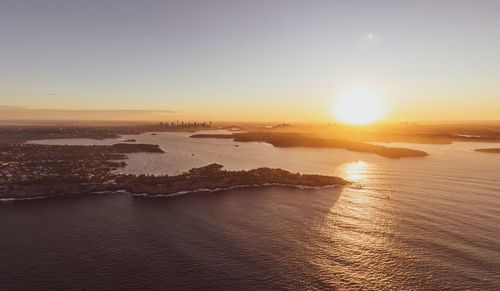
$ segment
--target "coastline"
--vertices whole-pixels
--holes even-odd
[[[186,193],[229,190],[233,187],[263,187],[267,186],[300,187],[322,187],[347,185],[349,182],[337,177],[295,174],[279,169],[259,168],[246,171],[223,171],[222,165],[212,164],[173,176],[152,176],[119,174],[114,171],[126,165],[127,153],[164,153],[156,144],[135,144],[135,139],[129,139],[110,145],[45,145],[25,143],[28,136],[31,141],[37,137],[54,138],[84,137],[98,139],[113,137],[121,137],[116,133],[121,131],[137,133],[137,127],[114,129],[98,128],[70,128],[71,134],[67,134],[68,130],[37,128],[1,131],[0,136],[5,136],[8,132],[12,138],[0,141],[0,199],[7,201],[11,199],[36,199],[62,195],[82,195],[100,192],[112,193],[118,191],[124,191],[135,196],[161,197],[181,195]],[[260,141],[279,147],[341,148],[353,151],[374,153],[387,158],[426,157],[426,152],[404,148],[395,148],[353,141],[312,137],[302,133],[284,132],[256,132],[234,132],[230,134],[214,134],[200,133],[191,135],[190,138],[222,138],[243,142]],[[196,128],[163,128],[163,131],[175,131],[192,132]],[[477,152],[490,152],[499,153],[500,149],[476,149]],[[190,173],[193,171],[198,173],[194,179]],[[221,178],[228,175],[233,178]],[[150,128],[158,129],[157,125]],[[182,182],[183,179],[190,182]]]
[[[232,139],[237,142],[265,142],[277,147],[299,147],[322,148],[336,148],[359,152],[373,153],[388,158],[423,157],[429,154],[423,151],[405,148],[388,147],[361,142],[354,141],[313,137],[299,133],[262,132],[246,132],[244,133],[220,134],[196,134],[189,136],[192,138],[215,138]]]
[[[474,151],[484,153],[500,153],[500,148],[477,148],[479,149],[475,149]]]
[[[117,169],[126,166],[127,153],[165,153],[158,145],[130,143],[130,139],[120,143],[109,145],[45,145],[25,142],[34,140],[38,137],[49,138],[68,138],[67,130],[45,129],[37,129],[4,130],[0,135],[7,135],[11,137],[0,142],[0,197],[2,201],[37,199],[63,195],[71,196],[97,193],[123,191],[134,195],[143,194],[151,196],[156,195],[179,195],[183,193],[230,190],[235,187],[289,186],[306,188],[345,185],[349,182],[337,177],[314,175],[304,175],[291,173],[280,169],[261,168],[245,171],[228,171],[222,170],[223,165],[213,164],[198,168],[194,168],[187,172],[172,176],[160,176],[128,175],[116,173]],[[111,137],[120,137],[115,133],[124,129],[110,131],[104,128],[73,128],[70,137],[101,139]],[[193,128],[182,128],[188,132]],[[131,131],[135,133],[135,129],[124,130]]]
[[[336,184],[321,186],[316,186],[300,185],[276,183],[265,183],[261,184],[234,185],[230,187],[210,189],[204,188],[187,191],[182,191],[171,193],[161,193],[157,194],[141,193],[130,193],[123,189],[108,191],[96,191],[85,193],[76,194],[76,193],[69,194],[65,193],[61,193],[52,195],[40,196],[14,197],[0,198],[0,203],[5,202],[25,201],[34,200],[47,199],[59,197],[69,197],[83,195],[96,195],[119,194],[131,195],[131,197],[144,198],[166,198],[199,193],[206,193],[221,192],[239,189],[254,189],[270,187],[295,188],[305,190],[315,190],[335,188],[346,186],[340,184]]]
[[[277,186],[282,187],[294,187],[304,189],[317,189],[343,186],[351,183],[339,177],[316,175],[304,175],[279,169],[261,168],[245,171],[228,171],[222,170],[222,165],[212,164],[203,167],[195,168],[186,173],[173,176],[146,176],[124,175],[116,174],[114,183],[87,184],[81,183],[67,183],[47,185],[38,185],[27,182],[10,185],[5,185],[0,196],[0,201],[27,200],[64,196],[112,193],[127,193],[139,197],[169,197],[192,193],[225,191],[240,188],[253,188]]]

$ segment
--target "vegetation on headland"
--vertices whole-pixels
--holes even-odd
[[[233,171],[222,170],[223,165],[215,164],[191,169],[189,172],[174,176],[145,176],[125,175],[119,176],[116,182],[120,185],[127,191],[133,193],[146,193],[150,195],[165,194],[169,194],[187,191],[195,191],[201,189],[209,189],[207,190],[222,189],[243,185],[252,186],[258,186],[278,184],[279,185],[295,185],[317,187],[333,185],[344,185],[348,183],[347,181],[337,177],[318,175],[306,175],[298,173],[292,173],[281,169],[261,168],[249,170]]]
[[[46,197],[63,194],[78,195],[96,192],[108,192],[122,190],[132,193],[143,194],[167,194],[185,191],[195,191],[199,189],[210,189],[227,188],[239,185],[261,186],[267,184],[279,184],[313,186],[342,185],[348,183],[340,178],[315,175],[303,175],[276,169],[262,168],[246,171],[223,171],[221,165],[214,164],[204,167],[193,169],[189,172],[174,176],[141,176],[118,174],[112,171],[127,164],[121,160],[126,159],[125,153],[141,152],[160,153],[164,152],[156,145],[138,144],[119,144],[108,146],[69,146],[25,144],[0,144],[0,198],[15,198]]]
[[[165,193],[176,190],[187,191],[201,187],[227,188],[248,178],[248,184],[269,184],[294,184],[307,185],[312,177],[305,174],[306,180],[295,174],[274,175],[278,169],[259,169],[237,173],[222,171],[213,173],[217,179],[209,182],[210,176],[197,180],[187,174],[159,177],[120,175],[112,172],[118,168],[125,166],[126,153],[139,152],[162,153],[161,149],[156,145],[129,144],[133,139],[124,140],[128,143],[109,146],[68,146],[21,144],[27,140],[69,138],[90,138],[94,139],[117,138],[125,134],[137,134],[147,132],[174,131],[193,131],[204,129],[212,124],[184,123],[176,124],[124,125],[115,126],[49,125],[38,126],[28,125],[23,126],[13,125],[0,127],[0,198],[12,198],[56,195],[61,193],[70,194],[80,194],[101,191],[113,191],[125,189],[137,194],[145,189],[153,193]],[[447,143],[455,141],[500,141],[500,124],[447,125],[443,127],[411,124],[404,124],[397,127],[352,127],[333,124],[325,126],[298,126],[290,124],[280,124],[271,126],[266,124],[244,124],[228,123],[222,126],[218,124],[215,129],[236,129],[249,132],[218,135],[195,135],[195,137],[207,137],[230,138],[239,141],[259,141],[268,142],[278,147],[331,147],[348,149],[354,151],[375,153],[392,158],[414,156],[423,156],[427,153],[403,148],[392,148],[364,143],[370,141],[397,141],[435,143]],[[273,181],[263,180],[252,181],[256,174],[273,177]],[[478,152],[499,153],[500,149],[477,149]],[[228,180],[224,180],[227,175],[232,177]],[[115,182],[121,178],[122,184]],[[184,179],[190,183],[180,183]]]
[[[359,152],[363,152],[374,153],[382,156],[391,158],[414,157],[421,157],[429,155],[422,151],[404,148],[400,148],[388,147],[353,141],[320,138],[308,136],[300,133],[293,133],[287,132],[283,133],[275,132],[248,132],[246,133],[220,134],[195,134],[190,137],[197,138],[230,138],[240,142],[260,141],[269,143],[277,147],[303,147],[326,148],[339,148]]]
[[[476,152],[491,153],[500,153],[500,148],[482,148],[478,149],[475,149]]]

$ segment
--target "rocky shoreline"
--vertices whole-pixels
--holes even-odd
[[[18,199],[50,197],[64,195],[70,196],[97,193],[124,192],[141,196],[157,197],[197,192],[207,192],[227,190],[235,188],[252,188],[268,186],[277,186],[311,188],[338,186],[349,184],[346,180],[337,177],[317,175],[305,175],[297,173],[292,173],[281,169],[261,168],[245,171],[228,171],[222,170],[223,165],[214,164],[192,169],[188,172],[173,176],[141,176],[116,174],[112,176],[114,181],[101,183],[72,183],[65,181],[47,184],[39,181],[28,181],[17,183],[11,183],[3,185],[0,190],[0,199]]]
[[[176,193],[226,189],[233,187],[254,187],[278,185],[289,186],[321,187],[335,185],[346,185],[348,182],[340,178],[320,175],[303,175],[278,169],[261,168],[245,171],[226,171],[222,169],[222,165],[214,164],[192,169],[188,172],[173,176],[161,176],[129,175],[114,173],[115,170],[126,165],[127,153],[133,153],[144,152],[162,154],[163,152],[158,145],[121,143],[107,146],[79,146],[57,145],[19,144],[0,144],[0,200],[39,198],[63,195],[81,195],[99,192],[109,192],[124,191],[128,193],[153,196],[158,195],[167,195]]]
[[[290,186],[313,187],[321,187],[337,185],[345,185],[350,182],[338,177],[319,175],[308,175],[297,173],[292,173],[281,169],[263,168],[259,168],[250,170],[232,171],[222,170],[223,166],[219,164],[211,164],[203,167],[194,168],[187,172],[179,175],[169,176],[122,175],[116,180],[117,184],[122,186],[122,189],[130,193],[154,195],[165,195],[184,192],[194,192],[206,190],[215,190],[226,189],[234,187]]]

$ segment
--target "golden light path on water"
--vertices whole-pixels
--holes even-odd
[[[370,165],[366,162],[362,161],[355,161],[357,162],[353,162],[347,163],[341,166],[344,175],[342,176],[349,180],[355,182],[359,182],[366,178],[366,173]]]
[[[197,241],[192,247],[208,251],[195,259],[209,266],[196,269],[208,271],[214,265],[228,266],[223,257],[234,258],[243,254],[252,259],[251,264],[241,265],[242,260],[235,260],[228,269],[228,274],[253,279],[249,285],[261,290],[273,285],[256,285],[254,278],[281,278],[291,290],[314,285],[311,289],[426,290],[433,289],[496,290],[500,279],[497,270],[500,265],[498,228],[500,183],[499,156],[474,152],[475,148],[493,147],[490,143],[455,143],[448,145],[393,144],[383,146],[412,148],[429,152],[429,157],[421,158],[389,159],[372,154],[352,152],[339,149],[279,148],[263,143],[244,143],[223,139],[192,139],[189,133],[146,133],[122,138],[134,138],[139,143],[158,144],[165,150],[164,154],[129,154],[126,167],[120,172],[138,174],[177,174],[195,167],[219,162],[229,170],[250,169],[263,166],[278,168],[305,173],[339,176],[354,183],[348,186],[304,191],[299,189],[279,188],[245,189],[213,194],[187,195],[184,199],[132,200],[133,212],[145,216],[152,213],[153,226],[166,222],[166,229],[175,227],[177,231],[169,233],[166,240],[156,238],[161,245],[169,244],[173,248],[184,249],[187,241]],[[114,144],[118,140],[47,140],[47,144],[61,143]],[[191,283],[193,278],[170,275],[168,281],[188,279]],[[122,196],[110,197],[114,201],[118,199],[129,205],[130,201]],[[205,230],[206,239],[198,241],[200,230]],[[211,255],[218,252],[223,255],[211,261]],[[196,273],[188,268],[183,270],[187,275]],[[51,226],[46,223],[35,227]],[[67,246],[69,253],[75,248]],[[140,229],[151,226],[145,223]],[[12,255],[12,262],[19,258]],[[137,206],[145,211],[137,212]],[[233,271],[236,266],[240,272]]]
[[[380,278],[380,274],[384,273],[384,268],[377,261],[388,252],[389,238],[393,231],[392,223],[385,217],[378,215],[380,211],[390,208],[390,202],[385,194],[370,187],[369,176],[378,165],[360,160],[342,164],[339,168],[341,176],[353,182],[352,186],[343,188],[340,193],[336,202],[331,206],[330,211],[316,228],[321,238],[314,241],[318,243],[313,247],[322,249],[326,256],[311,258],[311,264],[316,266],[319,273],[324,274],[324,278],[336,278],[346,282],[367,281],[374,281],[382,288],[385,282],[377,282]],[[339,263],[332,267],[332,261],[341,261],[344,256],[352,259],[350,264]],[[359,272],[363,269],[367,272]]]

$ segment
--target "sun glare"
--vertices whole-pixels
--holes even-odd
[[[376,122],[382,119],[385,114],[385,108],[379,96],[375,93],[366,89],[353,89],[340,96],[335,104],[334,113],[334,117],[343,123],[355,125],[364,125]]]

